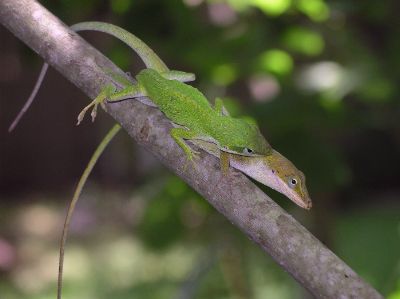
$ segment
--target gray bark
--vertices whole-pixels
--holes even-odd
[[[222,175],[216,158],[203,152],[194,169],[190,164],[185,168],[186,159],[181,150],[169,136],[171,124],[159,110],[144,105],[137,101],[124,101],[107,106],[107,110],[139,144],[158,157],[160,161],[197,191],[231,222],[240,229],[317,298],[383,298],[380,294],[362,279],[349,267],[293,218],[268,197],[245,176],[232,169],[227,177]],[[34,0],[0,0],[0,22],[91,98],[95,97],[110,78],[104,73],[103,68],[118,70],[110,61]]]

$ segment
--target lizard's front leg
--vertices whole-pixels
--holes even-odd
[[[224,151],[220,151],[220,164],[221,170],[223,174],[223,175],[227,175],[229,170],[230,162],[230,154]]]
[[[188,161],[194,162],[193,161],[193,159],[196,158],[199,153],[199,152],[194,150],[189,146],[188,146],[184,140],[185,139],[196,139],[199,137],[197,133],[184,128],[172,128],[170,132],[171,137],[175,140],[175,141],[183,150],[186,155]]]

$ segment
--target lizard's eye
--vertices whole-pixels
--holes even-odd
[[[253,150],[249,148],[243,148],[243,154],[252,154],[253,152]]]
[[[293,188],[295,188],[298,183],[297,179],[293,177],[291,177],[288,182],[290,187]]]

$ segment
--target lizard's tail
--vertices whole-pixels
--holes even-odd
[[[68,209],[63,228],[62,237],[60,242],[59,263],[58,279],[57,290],[57,299],[61,299],[62,291],[63,268],[64,262],[64,251],[70,224],[71,218],[77,202],[82,192],[82,190],[88,178],[98,159],[112,139],[118,133],[121,128],[120,124],[116,124],[107,134],[101,142],[93,154],[80,179],[76,188]]]

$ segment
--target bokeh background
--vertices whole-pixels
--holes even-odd
[[[311,211],[304,211],[274,191],[261,187],[366,280],[389,299],[400,299],[400,48],[400,1],[346,0],[228,0],[224,1],[188,0],[111,0],[48,0],[40,2],[67,24],[88,20],[96,20],[114,23],[136,34],[150,45],[171,68],[197,73],[197,80],[193,83],[211,99],[221,96],[233,114],[246,114],[255,118],[270,143],[305,172],[314,207]],[[74,217],[66,253],[64,298],[310,298],[310,294],[194,192],[121,132],[102,157],[87,185]],[[88,100],[80,91],[54,70],[50,71],[34,105],[12,135],[7,133],[7,128],[29,94],[40,68],[41,59],[4,28],[0,28],[0,298],[53,298],[55,294],[58,246],[65,210],[76,183],[92,152],[113,122],[107,114],[101,113],[94,124],[87,121],[79,127],[75,127],[76,116]],[[123,69],[134,74],[143,67],[137,56],[120,42],[103,34],[84,32],[83,36],[100,49]]]

